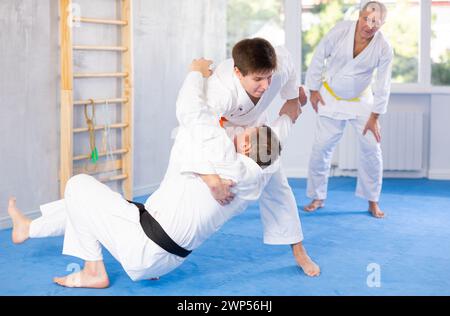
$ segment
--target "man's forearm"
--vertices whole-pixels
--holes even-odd
[[[213,174],[205,175],[199,174],[199,175],[209,188],[213,198],[219,202],[219,204],[223,206],[229,204],[233,200],[234,196],[230,189],[235,184],[229,180],[224,180],[220,178],[218,174]]]
[[[294,103],[298,104],[299,102],[299,98],[298,97],[296,98],[287,100],[286,102],[293,103]]]

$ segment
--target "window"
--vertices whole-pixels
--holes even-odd
[[[432,29],[431,42],[431,56],[432,68],[431,81],[433,85],[450,85],[450,38],[449,34],[450,26],[450,1],[436,1],[432,0],[432,12],[431,10],[432,17],[431,25]]]
[[[259,36],[267,39],[274,45],[287,45],[291,50],[304,79],[306,70],[310,63],[315,48],[324,35],[340,20],[355,20],[358,16],[361,0],[222,0],[227,2],[227,56],[230,57],[233,45],[240,39]],[[388,10],[387,19],[381,30],[389,40],[395,52],[392,73],[393,86],[400,91],[408,91],[412,89],[419,91],[426,91],[430,85],[439,86],[450,86],[450,37],[448,33],[450,29],[450,0],[443,1],[435,0],[382,0]],[[301,38],[301,62],[300,59],[300,47],[299,38]],[[419,41],[422,35],[423,42]],[[299,23],[291,23],[295,20]]]
[[[392,82],[397,83],[418,83],[419,53],[420,17],[420,4],[418,0],[400,0],[385,2],[388,12],[386,23],[383,27],[382,30],[392,45],[394,50],[394,58],[392,72]]]
[[[357,7],[359,7],[359,0],[352,0],[348,1],[334,0],[329,1],[327,0],[302,0],[302,7],[302,78],[305,78],[307,69],[312,59],[315,47],[319,44],[320,40],[335,26],[337,22],[344,19],[348,20],[355,16],[355,11],[357,17]]]
[[[392,72],[392,81],[398,83],[414,83],[418,81],[418,49],[420,18],[420,7],[417,0],[413,1],[403,0],[401,1],[383,1],[388,10],[386,24],[382,26],[382,31],[389,40],[395,51],[395,55]],[[302,66],[303,78],[308,66],[311,61],[314,49],[326,33],[340,20],[357,20],[360,8],[360,0],[302,0]]]
[[[284,18],[284,9],[283,0],[228,0],[227,7],[227,57],[230,57],[232,48],[239,40],[246,38],[261,37],[270,41],[272,45],[276,46],[285,44]]]

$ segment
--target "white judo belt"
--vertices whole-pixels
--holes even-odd
[[[184,258],[188,256],[192,251],[185,249],[172,240],[168,234],[164,230],[158,222],[152,217],[150,213],[146,210],[144,205],[138,202],[128,201],[138,207],[140,214],[140,223],[146,235],[150,239],[163,249],[170,253],[178,256]]]

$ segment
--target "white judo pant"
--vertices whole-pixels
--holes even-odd
[[[381,145],[377,143],[375,138],[371,131],[368,131],[364,137],[363,131],[368,119],[367,117],[357,117],[356,119],[340,120],[334,119],[324,116],[318,115],[315,141],[312,150],[309,166],[307,185],[307,196],[312,199],[326,200],[327,196],[328,180],[331,163],[332,155],[335,148],[342,136],[345,128],[348,122],[354,128],[358,138],[359,151],[356,196],[363,198],[369,201],[378,202],[381,194],[383,167]]]
[[[182,263],[184,259],[168,253],[153,242],[145,234],[141,226],[139,212],[136,206],[128,202],[119,194],[90,176],[86,175],[76,175],[69,180],[66,187],[64,200],[58,201],[42,206],[43,216],[32,222],[30,229],[30,237],[34,238],[64,235],[63,254],[77,257],[87,261],[98,261],[103,260],[102,251],[102,245],[108,250],[115,259],[119,261],[131,279],[136,280],[158,277],[174,269]]]
[[[303,241],[303,234],[296,201],[292,190],[284,173],[281,168],[278,171],[272,174],[269,179],[259,200],[260,212],[264,230],[264,243],[273,245],[288,244],[294,244]]]

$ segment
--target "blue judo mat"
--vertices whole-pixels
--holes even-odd
[[[367,203],[354,196],[355,178],[330,178],[329,195],[325,208],[313,213],[306,213],[300,209],[308,201],[305,196],[306,181],[302,179],[291,179],[290,183],[296,196],[305,237],[304,243],[310,255],[321,267],[321,276],[317,278],[306,277],[296,265],[289,246],[276,246],[264,245],[262,241],[262,227],[257,203],[253,205],[242,214],[228,222],[220,231],[192,253],[181,267],[157,281],[134,282],[129,279],[118,262],[105,251],[104,257],[111,284],[109,288],[101,290],[63,288],[52,283],[52,277],[68,274],[82,266],[82,260],[61,255],[63,237],[30,240],[19,246],[13,245],[10,239],[11,230],[0,231],[0,295],[174,295],[269,295],[450,295],[450,181],[434,181],[422,179],[385,179],[380,204],[386,213],[386,218],[381,220],[373,219],[367,211]],[[146,197],[139,197],[138,201],[144,201]]]

